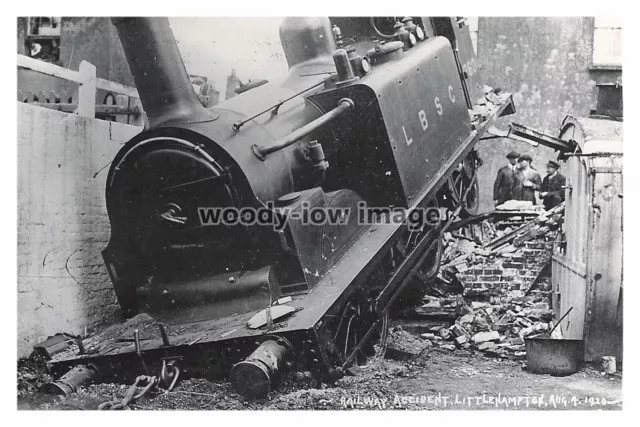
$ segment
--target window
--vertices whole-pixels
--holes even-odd
[[[61,17],[29,17],[28,21],[26,43],[27,54],[33,58],[49,62],[58,62],[60,55]]]
[[[618,67],[622,65],[622,23],[620,18],[614,17],[595,17],[594,32],[593,57],[593,66],[609,66]]]

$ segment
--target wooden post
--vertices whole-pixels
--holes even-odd
[[[85,117],[95,118],[96,86],[96,67],[92,64],[86,61],[82,61],[79,66],[79,70],[81,81],[79,84],[78,97],[78,107],[75,114]]]
[[[125,108],[128,108],[129,102],[129,97],[125,95],[119,94],[120,95],[116,95],[116,105],[121,106]],[[115,116],[116,118],[116,122],[124,123],[128,123],[129,115],[119,114]]]
[[[131,125],[138,126],[145,126],[145,121],[144,117],[145,115],[143,111],[142,106],[140,99],[132,97],[129,97],[129,108],[133,108],[137,107],[141,113],[137,116],[129,116],[131,119],[127,122]]]

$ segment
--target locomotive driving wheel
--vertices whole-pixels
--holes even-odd
[[[479,204],[479,194],[477,178],[477,168],[481,165],[481,161],[478,156],[477,151],[474,150],[462,161],[450,175],[444,188],[443,197],[445,204],[451,209],[455,209],[459,206],[461,207],[460,216],[463,218],[478,214]]]
[[[336,330],[335,342],[341,345],[343,367],[356,367],[364,369],[374,366],[381,361],[386,350],[389,316],[387,312],[380,316],[361,303],[355,306],[351,305],[345,309],[343,326]]]
[[[440,230],[432,230],[433,240],[429,245],[422,258],[420,266],[416,272],[415,277],[424,285],[429,284],[436,276],[439,270],[442,255],[444,246],[443,245],[442,238],[440,234]]]
[[[393,310],[402,310],[415,304],[415,301],[420,301],[438,273],[443,251],[442,232],[442,223],[436,223],[426,224],[419,229],[409,230],[405,239],[406,243],[405,253],[409,252],[417,245],[419,241],[426,238],[428,242],[424,250],[417,261],[418,267],[413,274],[405,279],[409,282],[397,299],[395,304]],[[428,209],[439,209],[439,204],[436,197],[427,204]],[[438,221],[443,221],[442,217],[438,216]]]
[[[329,368],[329,377],[338,377],[348,368],[359,370],[371,368],[379,364],[382,360],[386,351],[388,335],[389,313],[385,312],[381,316],[373,310],[373,301],[364,301],[359,298],[352,298],[343,308],[334,315],[326,317],[319,331],[320,345],[325,361]]]

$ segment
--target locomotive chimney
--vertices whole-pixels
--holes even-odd
[[[203,107],[192,86],[167,18],[112,18],[120,39],[144,109],[148,117],[150,128],[173,123],[189,123],[216,120],[217,114]]]

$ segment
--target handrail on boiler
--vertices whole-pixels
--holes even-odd
[[[261,160],[265,160],[268,155],[285,148],[305,137],[315,130],[340,116],[355,106],[354,102],[348,98],[343,98],[338,102],[338,106],[302,127],[281,138],[272,144],[260,146],[254,144],[252,147],[254,154]]]

